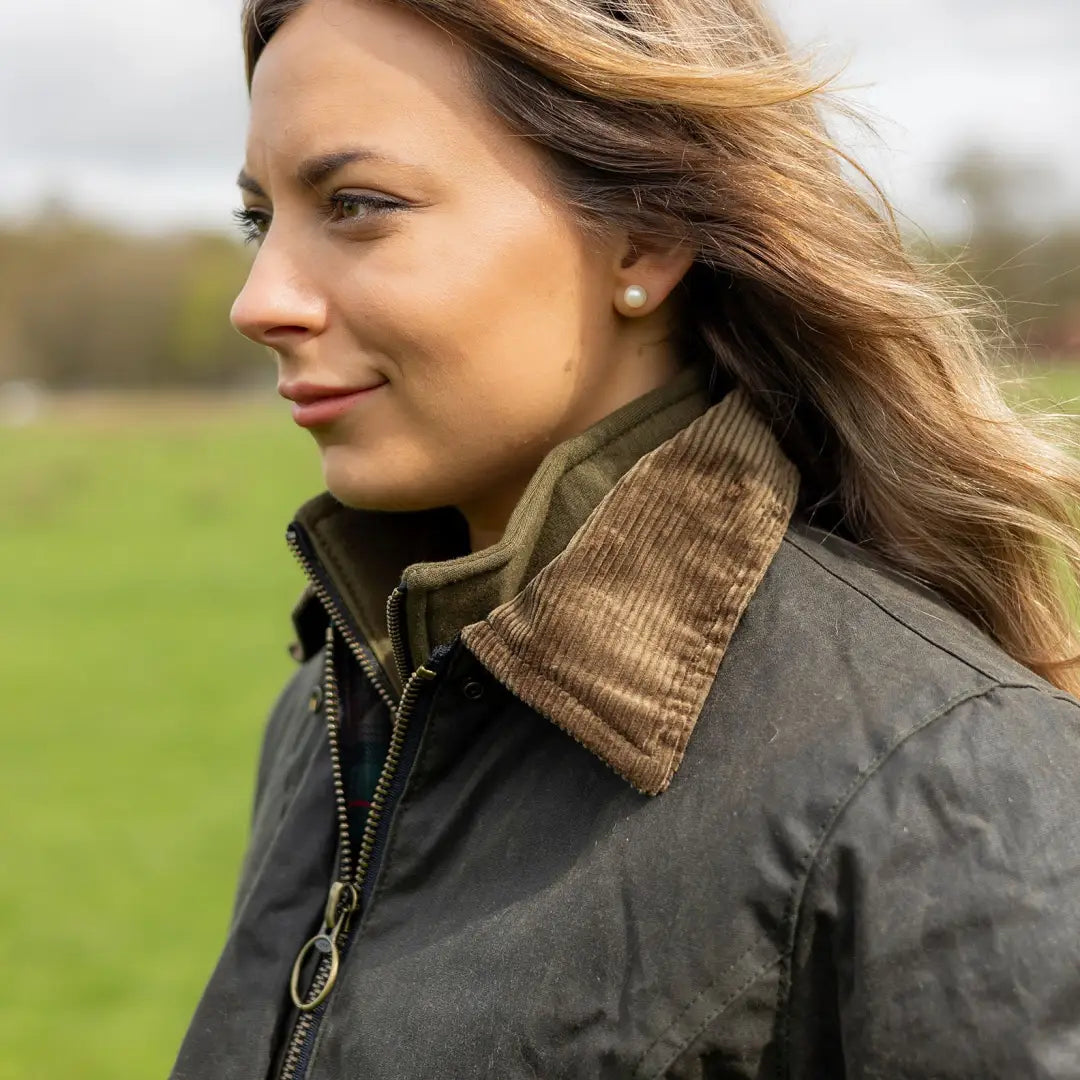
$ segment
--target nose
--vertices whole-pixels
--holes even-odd
[[[239,332],[257,343],[278,350],[293,347],[305,339],[319,334],[325,326],[327,305],[324,297],[303,275],[280,245],[272,246],[269,236],[257,253],[246,282],[232,306],[229,319]]]

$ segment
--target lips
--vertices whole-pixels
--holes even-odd
[[[308,428],[328,423],[345,414],[363,399],[369,397],[386,384],[382,382],[359,387],[330,387],[301,382],[281,384],[277,389],[281,396],[293,402],[292,413],[294,421],[300,426]]]
[[[376,383],[365,386],[345,387],[331,387],[303,382],[279,384],[278,393],[283,397],[298,404],[305,405],[332,398],[343,397],[365,392],[375,388],[382,383]]]

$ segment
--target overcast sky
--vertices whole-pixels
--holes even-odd
[[[191,224],[226,227],[236,198],[233,182],[242,158],[246,108],[241,73],[236,0],[102,0],[74,5],[68,0],[0,0],[0,214],[23,214],[53,196],[105,218],[144,228]],[[1080,0],[773,0],[773,10],[796,44],[822,47],[822,67],[848,62],[842,81],[853,99],[871,110],[881,141],[843,133],[908,216],[930,228],[963,228],[967,219],[962,203],[941,190],[940,173],[961,146],[976,143],[1049,167],[1060,179],[1032,190],[1032,213],[1080,215]]]

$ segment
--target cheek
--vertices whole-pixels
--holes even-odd
[[[380,262],[372,257],[366,283],[353,280],[345,294],[359,297],[349,318],[356,337],[372,339],[397,371],[404,397],[425,413],[459,415],[462,407],[491,411],[559,411],[560,402],[573,387],[580,360],[592,343],[588,316],[596,301],[589,293],[589,275],[579,245],[555,228],[548,217],[535,212],[531,218],[516,217],[479,230],[480,222],[445,223],[442,228],[415,229],[415,237],[395,248],[391,239]]]
[[[546,449],[574,409],[582,358],[587,346],[581,318],[582,302],[572,274],[527,274],[514,261],[523,251],[466,278],[468,286],[459,287],[436,318],[424,320],[428,338],[412,369],[403,370],[405,396],[435,444],[454,447],[459,458],[479,472],[518,467],[516,459],[533,457],[538,448]]]

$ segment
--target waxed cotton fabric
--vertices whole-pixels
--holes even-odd
[[[666,793],[642,796],[590,752],[511,695],[460,647],[442,673],[405,794],[396,808],[374,892],[325,1015],[308,1080],[469,1077],[799,1077],[1004,1078],[1074,1076],[1080,1057],[1079,915],[1075,777],[1080,766],[1079,704],[1016,665],[970,625],[917,587],[886,572],[852,546],[794,522],[734,633],[682,764]],[[303,666],[273,712],[263,753],[253,831],[228,940],[172,1073],[176,1080],[267,1076],[290,1013],[284,988],[296,946],[313,930],[333,865],[333,811],[324,733],[305,703],[321,672],[317,654]],[[469,681],[484,681],[479,701],[461,692]],[[382,705],[357,686],[357,708]]]

